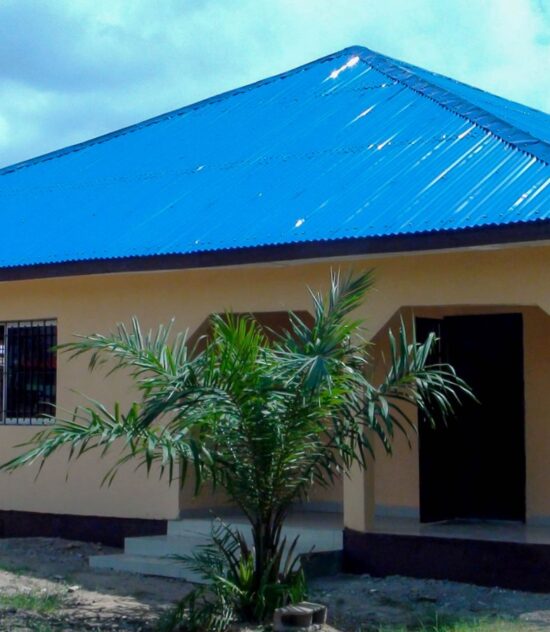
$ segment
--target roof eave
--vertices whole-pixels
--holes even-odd
[[[273,245],[179,254],[139,256],[73,261],[5,267],[0,267],[0,281],[14,281],[89,275],[205,268],[335,259],[425,253],[476,248],[521,245],[550,241],[550,220],[440,232],[376,237],[371,237]]]

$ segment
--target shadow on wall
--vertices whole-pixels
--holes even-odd
[[[233,508],[222,492],[205,487],[202,493],[197,497],[193,496],[194,484],[193,477],[191,473],[184,488],[180,490],[179,501],[180,516],[186,516],[207,511],[215,507],[217,513],[230,514]],[[322,511],[338,513],[342,511],[343,487],[342,481],[339,477],[332,486],[326,489],[315,485],[311,492],[309,501],[300,505],[298,511]],[[288,311],[266,311],[248,313],[260,323],[267,337],[271,340],[290,329],[290,320]],[[203,350],[212,328],[212,316],[208,316],[193,333],[188,340],[191,348],[196,344],[198,351]],[[307,311],[301,310],[295,312],[298,317],[310,327],[313,323],[313,316]],[[237,317],[248,314],[246,313],[236,313]]]

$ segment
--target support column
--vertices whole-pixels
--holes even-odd
[[[354,464],[348,477],[343,477],[343,502],[344,526],[358,532],[365,532],[373,528],[374,524],[375,504],[375,468],[374,459],[369,456],[367,469],[361,469],[358,464]],[[368,338],[372,341],[376,333],[380,331],[398,309],[398,304],[394,304],[386,295],[383,300],[379,302],[371,298],[368,303],[368,311],[364,305],[359,312],[357,317],[365,319],[366,330],[369,334]],[[377,438],[373,436],[370,440],[375,447]]]
[[[369,458],[369,463],[366,470],[360,468],[358,464],[354,464],[350,473],[350,477],[344,477],[343,486],[344,524],[345,527],[359,532],[366,532],[374,526],[375,499],[374,481],[375,471],[373,458]]]

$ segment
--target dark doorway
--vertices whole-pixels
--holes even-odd
[[[456,417],[433,428],[421,418],[419,424],[420,482],[420,507],[421,521],[428,522],[454,519],[525,520],[525,449],[524,426],[523,351],[523,329],[521,313],[473,316],[456,316],[439,319],[417,318],[417,332],[419,340],[425,339],[430,331],[435,331],[441,339],[433,361],[449,362],[461,377],[471,386],[479,402],[466,401],[458,408]]]

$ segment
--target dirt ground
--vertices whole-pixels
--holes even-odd
[[[375,578],[367,576],[348,576],[318,579],[310,584],[310,599],[329,605],[330,623],[345,632],[368,631],[407,629],[434,632],[441,630],[485,630],[522,632],[544,630],[550,632],[550,594],[539,594],[476,586],[452,582],[432,580],[423,580],[401,577]]]
[[[154,625],[160,613],[188,592],[193,586],[184,582],[169,579],[146,577],[124,573],[115,573],[90,569],[88,565],[88,556],[119,551],[98,545],[57,539],[40,538],[0,539],[0,630],[37,632],[89,630],[130,630],[134,632],[154,630]],[[21,594],[36,596],[35,603],[27,604],[24,598],[16,598]],[[55,596],[48,603],[47,596]]]
[[[12,632],[74,632],[78,630],[152,632],[161,613],[190,590],[191,585],[181,581],[94,570],[88,567],[88,556],[116,551],[98,545],[55,539],[0,539],[0,630]],[[315,580],[311,585],[311,598],[329,605],[329,622],[343,632],[379,630],[386,628],[393,631],[404,625],[431,632],[435,622],[468,621],[514,622],[513,629],[496,622],[491,631],[550,630],[550,596],[479,587],[448,582],[418,580],[396,577],[378,579],[365,576],[337,576]]]

